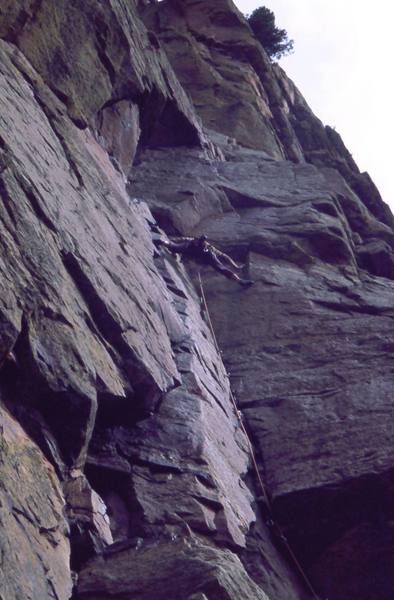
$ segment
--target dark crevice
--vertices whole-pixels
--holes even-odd
[[[161,66],[160,68],[160,72],[162,77],[165,82],[167,89],[171,94],[171,97],[173,97],[173,87],[168,77],[166,70]]]
[[[59,322],[72,328],[73,326],[71,322],[67,320],[65,316],[62,314],[53,310],[50,306],[43,306],[41,309],[43,315],[50,320]]]
[[[84,272],[78,259],[70,252],[63,252],[63,262],[69,274],[86,303],[94,322],[104,339],[112,345],[124,359],[130,358],[134,359],[131,349],[121,336],[123,332],[119,324],[110,313],[105,303],[101,298],[89,278]]]
[[[192,496],[197,502],[211,510],[212,510],[216,512],[223,510],[223,505],[220,501],[213,499],[212,499],[198,495],[192,495]]]
[[[119,94],[113,96],[101,106],[97,113],[98,117],[101,118],[102,114],[105,109],[110,108],[115,106],[119,103],[125,101],[131,102],[135,102],[135,100],[138,95],[137,89],[133,90],[130,88],[127,93]]]
[[[296,492],[277,498],[274,503],[274,513],[277,520],[281,525],[292,547],[304,565],[310,566],[318,560],[320,555],[332,544],[343,537],[349,531],[365,523],[377,525],[392,521],[394,517],[394,471],[390,470],[384,473],[364,475],[355,479],[319,488]]]
[[[197,473],[199,474],[194,473],[195,476],[198,482],[205,487],[213,490],[217,489],[217,485],[210,474],[208,472],[206,473]]]
[[[135,415],[145,416],[156,407],[161,395],[160,391],[152,376],[132,349],[123,338],[123,331],[119,323],[111,314],[106,304],[99,295],[90,279],[83,270],[77,258],[71,252],[65,252],[63,256],[63,262],[70,276],[85,302],[92,318],[92,322],[106,342],[115,350],[124,372],[125,381],[129,381],[133,388],[137,399],[136,404],[138,408]],[[101,406],[105,407],[105,394],[101,399]]]
[[[201,383],[204,389],[206,390],[210,397],[212,397],[215,401],[226,417],[227,419],[228,415],[228,411],[226,410],[226,406],[220,401],[219,397],[215,395],[209,387],[205,384],[204,380],[201,379]],[[214,375],[213,372],[212,375]]]
[[[194,476],[206,489],[216,489],[217,487],[212,475],[208,471],[198,470],[200,469],[170,462],[164,458],[154,457],[147,459],[141,458],[139,448],[132,444],[127,446],[127,450],[116,444],[116,451],[119,457],[125,459],[130,466],[138,466],[147,469],[147,479],[159,475],[168,474],[181,476],[186,474]],[[91,457],[88,461],[92,465],[96,464],[94,458],[95,452],[99,452],[108,436],[112,438],[117,436],[116,430],[110,424],[108,430],[105,425],[101,424],[101,430],[99,426],[94,435],[91,448]],[[131,435],[133,435],[133,425],[129,425],[128,429]],[[201,461],[201,465],[206,465],[206,461]],[[198,458],[194,462],[199,463]]]
[[[22,329],[13,349],[15,362],[8,361],[0,371],[0,390],[2,399],[8,409],[21,424],[29,435],[41,449],[50,462],[55,466],[59,475],[63,476],[66,463],[72,466],[79,457],[89,438],[89,424],[94,416],[94,404],[91,398],[86,397],[68,387],[53,390],[41,372],[31,344],[29,322],[29,318],[25,316],[22,321]]]
[[[280,404],[281,400],[279,397],[276,401],[272,399],[268,400],[262,399],[250,400],[246,402],[242,402],[241,409],[242,407],[242,411],[249,409],[260,407],[271,406],[269,407],[274,407]]]
[[[15,506],[13,506],[11,510],[14,517],[20,522],[23,520],[19,518],[22,517],[28,521],[28,522],[34,526],[36,525],[35,519],[31,517],[26,510],[22,510]]]
[[[176,296],[180,297],[182,299],[187,299],[187,295],[184,292],[184,291],[178,288],[175,283],[167,283],[167,288],[170,292]]]
[[[142,420],[146,418],[148,413],[146,405],[146,400],[145,396],[131,392],[125,396],[117,396],[106,393],[98,392],[98,410],[96,420],[97,427],[107,427],[111,428],[122,427],[132,427]]]
[[[85,312],[83,314],[84,320],[87,326],[93,335],[96,336],[107,350],[113,359],[114,361],[118,358],[116,353],[113,348],[109,345],[107,341],[100,331],[91,317],[92,316]]]
[[[108,27],[105,22],[98,18],[98,15],[96,15],[94,20],[96,36],[97,41],[95,45],[98,56],[107,73],[112,86],[113,87],[115,86],[117,77],[116,76],[116,72],[108,55],[106,51],[107,41],[108,36],[109,32]]]
[[[138,164],[138,158],[143,151],[147,148],[151,148],[185,146],[193,147],[201,145],[198,129],[180,109],[175,99],[171,98],[166,98],[160,90],[155,87],[153,89],[142,94],[136,100],[140,110],[140,116],[141,135],[135,159]]]
[[[0,196],[3,202],[4,207],[9,217],[11,222],[16,230],[17,222],[16,218],[14,214],[13,205],[13,201],[9,193],[3,178],[0,177]],[[13,232],[13,236],[15,240],[15,235]]]
[[[246,194],[235,189],[227,187],[222,185],[223,186],[218,186],[218,189],[224,192],[229,201],[231,205],[234,209],[266,208],[270,208],[272,207],[277,208],[278,204],[274,202],[267,199],[262,199],[246,195]]]
[[[121,473],[114,470],[92,464],[88,462],[86,468],[86,476],[93,489],[97,492],[106,504],[114,545],[125,543],[129,540],[143,533],[143,526],[142,524],[144,519],[143,510],[135,494],[132,478],[132,474]],[[113,545],[107,547],[107,550],[113,548]]]
[[[87,562],[90,559],[97,555],[102,553],[106,546],[103,541],[92,528],[91,524],[88,519],[86,521],[82,518],[74,518],[68,518],[70,528],[69,532],[70,546],[70,567],[72,571],[79,572]]]
[[[36,405],[38,392],[34,389],[34,379],[29,372],[25,372],[26,367],[21,358],[21,348],[24,344],[23,339],[26,334],[24,325],[21,333],[15,344],[13,352],[14,360],[7,358],[0,368],[0,397],[6,407],[21,425],[29,436],[38,446],[46,457],[54,466],[60,478],[64,474],[64,463],[59,453],[56,441],[48,426]]]
[[[145,368],[137,358],[130,347],[123,338],[123,331],[119,323],[111,314],[107,306],[98,293],[93,284],[83,270],[77,258],[70,252],[63,253],[63,262],[69,274],[87,305],[94,322],[101,334],[108,343],[112,345],[122,358],[125,363],[127,362],[131,367],[139,372],[135,379],[136,384],[143,379],[150,377]]]
[[[394,317],[394,308],[381,308],[377,306],[372,306],[348,305],[342,304],[335,302],[326,301],[322,300],[313,300],[314,304],[325,307],[334,311],[343,313],[351,315],[353,313],[370,315],[375,316]]]
[[[66,107],[69,105],[70,101],[70,97],[67,95],[61,90],[54,85],[50,83],[49,82],[48,86],[54,94]]]
[[[41,206],[37,191],[32,184],[29,184],[27,180],[21,177],[17,177],[17,180],[24,192],[26,197],[29,201],[34,213],[39,220],[49,229],[56,234],[58,231],[51,219],[50,219]]]
[[[152,47],[153,47],[157,50],[160,50],[161,47],[159,39],[155,33],[151,30],[148,30],[147,33],[148,39]]]

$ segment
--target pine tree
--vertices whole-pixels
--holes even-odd
[[[286,30],[276,27],[275,20],[275,16],[273,12],[264,6],[261,6],[253,11],[252,14],[247,16],[248,22],[254,34],[271,58],[279,59],[283,56],[293,52],[293,48],[294,44],[293,40],[289,40]]]

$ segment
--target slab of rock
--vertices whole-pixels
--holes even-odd
[[[71,597],[72,585],[71,573],[69,569],[70,551],[68,536],[68,525],[64,516],[65,500],[54,470],[42,453],[26,434],[16,420],[12,418],[2,404],[0,410],[0,548],[1,565],[0,576],[0,595],[7,600],[55,598],[67,600]]]
[[[129,200],[124,189],[122,177],[116,173],[105,153],[88,132],[82,132],[70,123],[61,104],[45,87],[23,58],[3,45],[1,74],[6,92],[0,99],[3,118],[0,124],[3,154],[6,165],[1,174],[4,203],[2,216],[4,256],[10,256],[10,262],[4,266],[4,276],[8,283],[7,294],[3,300],[4,330],[3,347],[15,347],[22,372],[29,372],[29,383],[41,397],[36,400],[62,441],[63,449],[69,460],[82,461],[92,429],[98,394],[133,397],[155,381],[151,389],[156,395],[172,386],[179,377],[164,324],[157,315],[157,308],[163,304],[163,294],[154,282],[153,251],[151,239],[143,217],[138,216],[138,206]],[[147,310],[146,330],[141,329],[141,311]],[[58,404],[58,416],[51,411],[52,403]],[[113,225],[114,217],[119,218],[119,228]],[[168,306],[161,311],[165,314],[172,310]],[[36,148],[33,160],[30,148]],[[43,164],[48,175],[43,178]],[[145,344],[150,336],[150,350]],[[143,284],[143,272],[148,276]],[[69,428],[63,426],[65,417]],[[10,264],[13,274],[10,282]]]
[[[160,600],[195,600],[205,598],[211,598],[217,600],[237,600],[244,598],[255,600],[268,600],[266,596],[245,572],[241,563],[237,557],[227,550],[220,550],[205,546],[192,538],[163,542],[146,546],[142,543],[136,547],[117,551],[115,549],[106,555],[89,563],[81,573],[78,586],[78,597],[82,600],[105,600],[110,596],[115,599],[138,597],[142,600],[150,600],[154,597]]]
[[[110,521],[104,501],[91,487],[86,478],[81,471],[75,469],[70,472],[70,476],[63,486],[66,499],[66,514],[70,529],[70,537],[73,549],[71,564],[72,570],[77,571],[92,556],[100,552],[114,541],[110,527]]]

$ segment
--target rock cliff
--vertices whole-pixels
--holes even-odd
[[[392,434],[394,245],[393,217],[367,174],[360,172],[338,134],[320,122],[280,66],[272,64],[231,0],[107,0],[3,0],[0,10],[0,492],[0,600],[222,600],[391,599],[394,586],[394,471]],[[254,284],[246,288],[190,256],[176,255],[156,243],[172,235],[202,236],[240,263]]]

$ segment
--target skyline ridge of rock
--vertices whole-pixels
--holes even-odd
[[[153,600],[308,600],[312,585],[319,597],[331,600],[391,600],[393,587],[393,528],[394,471],[392,437],[394,244],[393,217],[367,173],[361,173],[337,132],[321,123],[281,67],[271,62],[232,0],[164,0],[155,3],[132,0],[4,0],[0,12],[0,459],[0,599],[5,600]],[[156,247],[157,236],[202,236],[243,264],[242,276],[255,282],[246,289],[198,261]],[[251,460],[249,442],[231,401],[234,394],[273,510],[265,503]],[[308,585],[288,552],[288,544],[305,573]]]

